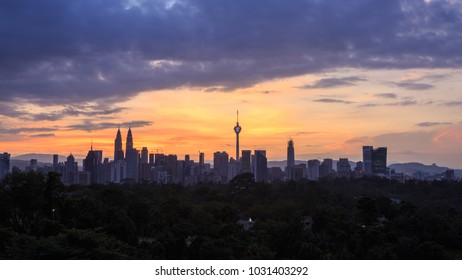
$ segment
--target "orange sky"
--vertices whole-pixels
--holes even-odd
[[[458,168],[462,168],[462,126],[460,118],[462,107],[458,102],[462,100],[462,94],[459,90],[461,71],[448,69],[430,70],[403,70],[369,71],[354,69],[340,69],[318,75],[307,75],[284,79],[272,80],[246,88],[228,92],[218,89],[211,92],[203,88],[185,88],[140,93],[130,100],[120,102],[115,105],[126,109],[104,116],[67,116],[61,119],[44,121],[22,120],[2,116],[0,122],[5,129],[44,127],[51,128],[48,132],[27,131],[4,134],[0,143],[3,151],[11,153],[13,157],[28,153],[43,153],[67,155],[71,152],[79,158],[85,157],[92,141],[95,149],[103,149],[103,156],[112,158],[116,128],[86,131],[68,127],[85,123],[124,123],[141,120],[151,122],[151,125],[132,128],[136,148],[148,147],[149,151],[176,154],[180,157],[190,153],[192,159],[197,160],[199,151],[205,152],[207,160],[211,160],[213,152],[225,150],[234,157],[236,110],[240,111],[239,122],[243,129],[240,135],[241,149],[266,149],[270,160],[285,160],[287,140],[292,137],[295,143],[296,158],[300,160],[347,157],[354,161],[361,160],[361,145],[386,146],[389,150],[388,163],[417,161]],[[340,79],[350,77],[361,78],[340,86],[315,87],[316,82],[329,78]],[[61,109],[58,107],[38,107],[28,104],[21,104],[21,110],[34,113],[48,112]],[[431,84],[431,88],[418,90],[406,87],[404,83]],[[121,127],[124,146],[127,127]]]

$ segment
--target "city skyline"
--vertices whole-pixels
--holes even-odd
[[[266,150],[268,160],[285,160],[287,153],[287,140],[293,138],[295,142],[295,160],[348,158],[354,162],[362,159],[362,146],[388,147],[388,162],[419,162],[455,168],[462,168],[462,81],[462,51],[459,44],[462,39],[462,5],[459,1],[419,0],[365,1],[278,1],[263,3],[257,1],[129,1],[106,0],[71,3],[17,1],[0,4],[1,23],[0,66],[0,147],[13,156],[35,153],[70,155],[83,160],[90,145],[112,158],[115,130],[120,127],[125,134],[129,127],[136,131],[136,148],[147,147],[149,151],[182,156],[189,154],[193,160],[199,161],[199,151],[204,152],[210,162],[215,151],[225,151],[233,158],[236,152],[235,112],[239,109],[239,122],[243,128],[239,135],[239,150]]]

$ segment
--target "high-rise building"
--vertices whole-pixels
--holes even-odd
[[[288,166],[288,171],[290,171],[290,173],[288,175],[289,179],[294,180],[299,180],[307,177],[306,170],[306,164],[300,164],[289,167]]]
[[[139,151],[136,149],[132,148],[127,150],[126,151],[126,179],[130,180],[131,181],[138,182],[139,178]]]
[[[287,166],[288,168],[294,166],[295,164],[294,146],[294,142],[293,139],[289,139],[288,143],[287,152]]]
[[[234,130],[236,134],[236,161],[239,161],[239,133],[240,133],[242,129],[240,125],[239,126],[238,117],[238,110],[237,113],[237,120],[236,124],[234,128]]]
[[[351,176],[351,168],[348,158],[340,158],[338,162],[337,163],[337,176],[339,177],[343,177],[350,178]]]
[[[130,126],[127,134],[126,143],[126,153],[129,149],[133,149],[134,145],[133,147],[133,138],[131,129]]]
[[[385,147],[380,147],[373,150],[372,161],[372,173],[376,175],[384,175],[388,173],[387,170],[387,148]]]
[[[319,175],[320,161],[316,159],[312,160],[309,160],[308,163],[308,179],[313,180],[317,180],[319,179]]]
[[[4,179],[7,174],[9,173],[10,169],[10,154],[5,152],[6,153],[0,154],[0,180]]]
[[[141,151],[141,158],[140,163],[143,164],[147,164],[148,162],[149,153],[147,147],[143,147]]]
[[[268,171],[267,164],[266,150],[255,150],[254,153],[254,177],[256,182],[265,181],[266,181],[268,177],[267,175]]]
[[[140,154],[138,150],[134,148],[133,142],[133,138],[131,129],[130,127],[127,134],[126,149],[126,179],[130,180],[131,181],[138,182],[139,178],[139,168]]]
[[[55,172],[57,168],[59,163],[59,158],[58,154],[54,154],[53,157],[53,167],[55,170]]]
[[[29,168],[28,166],[27,170],[32,171],[37,171],[38,169],[38,160],[36,159],[31,159],[30,161]]]
[[[242,150],[242,156],[240,162],[240,173],[243,173],[252,172],[251,163],[251,150]]]
[[[364,146],[362,147],[363,151],[363,161],[364,175],[372,175],[372,161],[373,147],[371,146]]]
[[[324,177],[331,176],[333,172],[333,160],[328,158],[324,159],[319,168],[319,176],[320,178]]]
[[[200,165],[204,165],[205,161],[205,154],[202,152],[200,152],[199,157],[199,163]]]
[[[66,163],[65,161],[64,176],[64,183],[67,184],[76,184],[78,181],[78,164],[75,160],[74,156],[71,153],[67,158]]]
[[[120,130],[120,128],[119,128],[116,135],[114,147],[114,161],[121,160],[125,159],[124,158],[124,152],[122,148],[122,138]]]
[[[383,175],[387,174],[387,147],[381,147],[374,149],[373,146],[363,146],[363,161],[364,175]]]
[[[101,183],[100,178],[100,173],[101,169],[100,168],[102,161],[102,151],[100,150],[95,150],[94,151],[92,147],[90,151],[88,151],[87,155],[83,162],[83,166],[84,170],[85,171],[90,173],[90,180],[91,184],[94,184]]]
[[[224,152],[215,152],[214,155],[214,164],[213,169],[216,176],[217,180],[218,181],[222,183],[227,183],[229,178],[228,177],[228,167],[229,157],[228,153]]]

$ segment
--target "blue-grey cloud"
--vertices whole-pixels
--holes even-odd
[[[450,101],[442,103],[443,106],[447,106],[451,107],[456,106],[462,106],[462,101]]]
[[[21,107],[10,103],[0,103],[0,115],[2,115],[10,118],[14,118],[22,120],[35,121],[54,121],[62,119],[66,117],[73,116],[102,117],[100,116],[112,116],[125,110],[127,108],[121,107],[109,107],[105,105],[98,106],[90,105],[79,105],[67,106],[63,107],[63,109],[40,113],[32,113],[20,108]]]
[[[417,101],[409,98],[405,98],[400,101],[385,103],[369,103],[359,104],[358,107],[369,107],[388,106],[407,106],[416,105],[418,104]]]
[[[53,133],[44,133],[42,134],[36,134],[28,136],[30,137],[37,138],[52,137],[56,135]]]
[[[417,123],[416,126],[425,127],[431,127],[435,126],[448,125],[453,124],[450,122],[420,122],[422,123]]]
[[[329,88],[338,87],[351,86],[356,84],[356,82],[361,81],[365,81],[365,79],[360,77],[344,77],[342,78],[326,78],[315,81],[313,84],[301,86],[303,87],[300,88],[309,89]]]
[[[329,103],[335,103],[350,104],[354,102],[339,99],[327,98],[323,98],[319,99],[313,100],[314,102]]]
[[[119,127],[123,127],[128,128],[128,127],[135,128],[140,127],[151,126],[154,122],[141,120],[120,123],[112,122],[98,122],[96,123],[91,120],[86,120],[79,124],[77,124],[69,125],[64,128],[67,130],[80,130],[89,132],[102,130],[109,129],[114,129]]]
[[[377,93],[379,94],[374,94],[374,96],[382,98],[390,99],[394,99],[398,97],[397,96],[395,93]]]
[[[52,132],[58,130],[58,128],[56,127],[38,127],[34,128],[26,127],[10,127],[12,128],[6,127],[3,123],[0,129],[0,134],[10,134],[15,135],[27,133],[33,133],[48,132]]]
[[[183,86],[230,89],[248,86],[266,80],[310,73],[317,73],[336,68],[355,67],[363,69],[407,69],[419,67],[430,68],[440,67],[457,68],[462,67],[462,3],[458,1],[391,0],[385,1],[363,0],[350,1],[338,0],[327,1],[307,0],[268,0],[263,4],[258,0],[127,1],[123,0],[76,1],[43,0],[39,1],[21,0],[2,0],[0,4],[0,100],[13,101],[19,98],[38,104],[64,104],[103,100],[114,102],[127,99],[142,91],[175,88]],[[412,89],[425,89],[425,85],[404,85]]]
[[[433,88],[434,86],[430,84],[426,83],[417,82],[411,81],[406,81],[402,82],[398,82],[393,84],[399,87],[410,90],[428,90]]]

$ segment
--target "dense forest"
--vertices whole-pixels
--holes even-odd
[[[0,258],[5,259],[462,259],[462,183],[447,181],[408,181],[404,184],[378,177],[367,177],[359,179],[324,179],[317,182],[308,180],[266,183],[255,183],[250,173],[240,175],[227,184],[201,183],[191,187],[149,184],[123,185],[64,186],[57,173],[15,172],[0,182]]]

